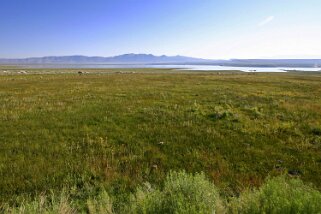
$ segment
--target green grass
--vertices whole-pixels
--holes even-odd
[[[253,74],[228,72],[224,73],[186,72],[175,73],[169,70],[124,70],[131,73],[116,74],[114,70],[107,70],[105,75],[102,70],[89,70],[90,74],[78,75],[75,70],[64,71],[57,69],[49,71],[63,74],[31,75],[0,75],[0,203],[20,204],[24,198],[32,198],[41,193],[47,194],[50,190],[57,192],[64,188],[73,190],[68,193],[75,203],[84,204],[89,198],[98,196],[102,189],[106,189],[110,195],[114,196],[115,210],[119,209],[130,200],[129,193],[134,192],[139,185],[148,182],[156,186],[162,186],[166,175],[172,170],[185,170],[190,173],[203,172],[219,188],[224,196],[237,195],[247,188],[261,186],[267,176],[274,176],[286,173],[298,176],[305,182],[313,183],[319,191],[321,187],[321,73],[289,73],[271,74],[267,73]]]
[[[248,214],[257,213],[290,213],[309,213],[317,214],[321,213],[321,192],[315,190],[312,186],[304,184],[300,179],[290,179],[283,175],[275,178],[270,178],[258,189],[244,191],[239,197],[222,197],[219,193],[220,190],[211,182],[207,179],[203,173],[188,174],[184,171],[178,172],[170,172],[166,177],[163,188],[154,188],[148,183],[138,187],[134,194],[131,194],[130,200],[125,203],[121,210],[117,209],[116,203],[104,189],[95,197],[90,197],[84,203],[84,208],[80,209],[77,205],[65,191],[58,195],[51,194],[49,197],[45,195],[41,195],[30,201],[23,201],[19,206],[13,207],[7,204],[0,207],[4,213],[20,214],[41,213],[53,213],[68,214],[80,212],[84,213],[95,214],[129,213],[132,214],[155,214],[159,213],[178,214],[209,214],[216,213],[220,214],[227,213],[244,213]]]

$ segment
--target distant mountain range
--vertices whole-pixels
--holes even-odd
[[[126,54],[117,56],[109,57],[101,57],[97,56],[91,57],[78,55],[70,56],[58,56],[38,57],[18,59],[0,59],[1,64],[7,63],[12,64],[57,64],[55,63],[62,64],[80,64],[78,63],[85,64],[142,64],[165,63],[190,63],[207,62],[210,60],[207,60],[196,58],[181,56],[167,56],[163,55],[161,56],[157,56],[150,54]]]
[[[221,60],[217,60],[205,59],[182,56],[167,56],[163,55],[161,56],[157,56],[150,54],[125,54],[117,56],[109,57],[100,57],[96,56],[92,57],[78,55],[70,56],[59,56],[37,57],[18,59],[0,59],[0,64],[69,64],[174,64],[197,65],[217,65],[226,66],[249,67],[321,67],[321,59],[241,59]]]

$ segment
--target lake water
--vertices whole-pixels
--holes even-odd
[[[231,70],[249,72],[286,72],[286,70],[307,71],[321,71],[321,68],[300,68],[278,67],[238,67],[226,66],[204,65],[153,65],[133,64],[43,64],[39,65],[26,65],[26,67],[33,68],[72,68],[76,69],[87,68],[98,68],[96,69],[110,68],[162,68],[179,70],[202,71],[218,71]]]

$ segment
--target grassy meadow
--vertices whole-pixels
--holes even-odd
[[[94,69],[82,70],[85,74],[78,75],[77,70],[47,69],[24,69],[29,74],[17,74],[14,67],[12,74],[0,74],[0,204],[8,203],[12,206],[18,205],[23,201],[41,194],[59,193],[63,190],[67,190],[69,196],[79,207],[83,207],[83,202],[100,194],[104,188],[113,199],[115,210],[120,210],[130,199],[129,195],[146,182],[163,189],[165,179],[169,172],[184,170],[188,173],[204,172],[205,176],[220,190],[219,194],[224,197],[238,196],[247,189],[262,186],[266,178],[282,175],[299,178],[305,183],[313,185],[317,190],[321,191],[321,73],[314,72],[264,73],[220,72],[189,72],[154,69],[102,70]]]

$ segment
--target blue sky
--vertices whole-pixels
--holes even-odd
[[[321,58],[321,0],[272,0],[266,1],[242,0],[0,0],[0,57],[4,58],[58,55],[72,55],[109,56],[127,53],[151,53],[157,55],[182,55],[216,59],[239,58]]]

